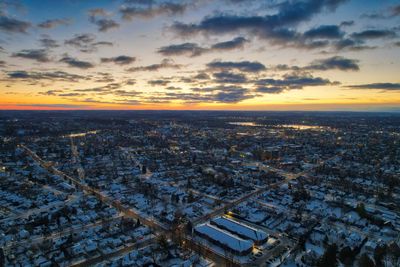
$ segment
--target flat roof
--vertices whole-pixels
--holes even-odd
[[[226,217],[217,217],[212,220],[212,222],[219,226],[223,227],[227,230],[229,231],[250,239],[256,241],[261,241],[265,240],[268,236],[268,234],[263,231],[238,222]]]
[[[195,230],[200,233],[206,235],[210,238],[221,243],[234,250],[239,252],[246,251],[251,248],[252,248],[253,244],[253,242],[246,240],[243,239],[239,237],[235,236],[228,232],[220,229],[207,223],[195,227]]]

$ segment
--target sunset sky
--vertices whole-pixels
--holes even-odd
[[[219,1],[203,0],[56,0],[0,0],[0,109],[173,109],[242,110],[343,110],[400,111],[400,1],[378,0],[304,0],[300,1],[280,0],[223,0]]]

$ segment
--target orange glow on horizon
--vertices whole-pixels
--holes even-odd
[[[392,103],[326,103],[304,104],[299,103],[289,104],[276,104],[254,105],[239,105],[235,104],[215,105],[200,104],[196,105],[170,105],[166,104],[162,105],[154,105],[146,104],[133,106],[121,105],[86,105],[88,106],[78,105],[75,107],[51,106],[52,104],[47,105],[41,103],[40,106],[26,104],[24,106],[8,104],[4,105],[0,104],[0,110],[58,110],[62,111],[73,110],[183,110],[216,110],[261,111],[286,111],[284,110],[293,111],[317,111],[356,110],[365,110],[394,109],[399,106],[399,103]]]

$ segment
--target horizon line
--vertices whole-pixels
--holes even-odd
[[[163,112],[161,111],[169,112],[167,111],[184,112],[341,112],[364,113],[400,113],[400,108],[397,110],[389,110],[385,109],[379,110],[362,110],[364,109],[356,110],[333,110],[335,109],[329,110],[251,110],[229,109],[224,110],[218,109],[195,109],[197,110],[189,109],[0,109],[0,112],[5,111],[35,111],[33,112],[40,111],[57,111],[55,112],[64,111],[72,111],[70,112],[79,111],[86,111],[90,112],[101,111],[109,111],[116,112],[121,111],[126,112],[149,111],[158,111]]]

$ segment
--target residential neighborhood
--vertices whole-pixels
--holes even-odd
[[[1,266],[284,266],[400,266],[400,116],[353,114],[329,114],[328,119],[314,114],[278,114],[246,112],[234,114],[228,112],[212,113],[172,113],[157,114],[153,112],[130,113],[88,114],[82,119],[81,114],[57,113],[51,115],[39,112],[33,117],[9,111],[0,115],[0,230]]]

